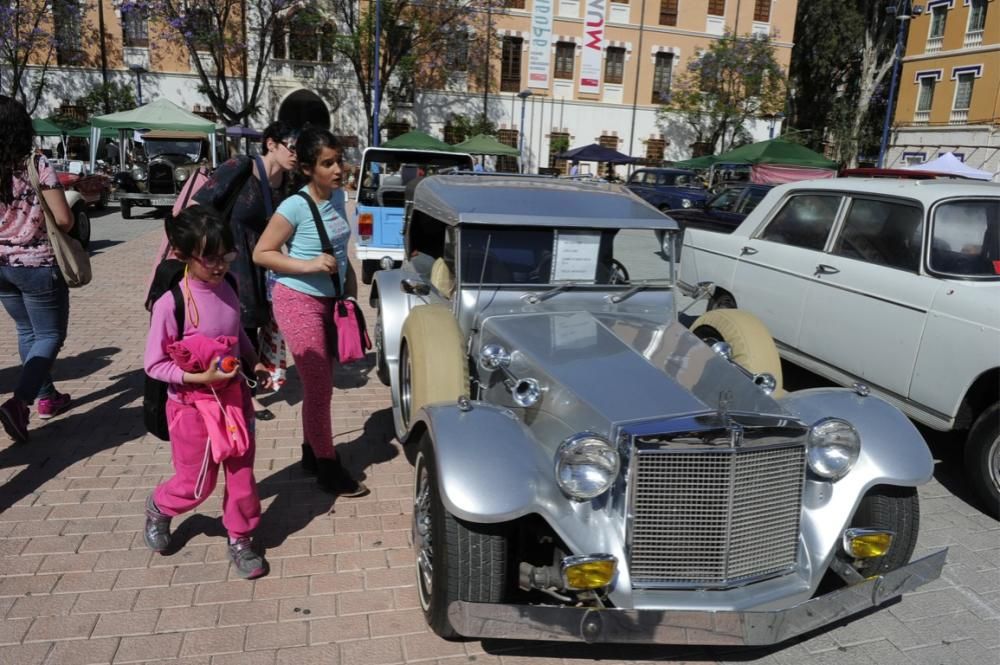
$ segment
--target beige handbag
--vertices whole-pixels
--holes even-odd
[[[89,253],[85,250],[77,239],[72,237],[59,228],[49,207],[42,193],[35,159],[30,156],[27,160],[27,169],[30,181],[44,213],[46,228],[50,244],[58,266],[68,287],[75,288],[84,286],[92,280],[92,273]]]

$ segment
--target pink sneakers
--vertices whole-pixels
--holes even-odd
[[[72,398],[69,394],[54,392],[51,397],[39,399],[37,409],[39,418],[44,419],[48,419],[54,417],[68,408]]]
[[[9,436],[17,443],[23,443],[27,441],[29,437],[27,426],[29,421],[30,413],[28,406],[23,402],[15,397],[13,397],[4,402],[0,407],[0,423]]]

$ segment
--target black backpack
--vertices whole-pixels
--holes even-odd
[[[151,311],[153,305],[161,296],[169,291],[173,295],[175,319],[179,333],[182,337],[185,323],[185,311],[184,298],[180,286],[184,273],[185,263],[175,259],[165,259],[157,268],[147,296],[146,308]],[[168,384],[144,375],[143,417],[147,431],[162,440],[169,441],[166,411]],[[225,279],[235,291],[237,287],[235,278],[227,271]]]

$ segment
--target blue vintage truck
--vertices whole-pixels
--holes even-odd
[[[362,281],[369,285],[376,270],[398,267],[404,259],[403,230],[406,186],[417,178],[440,173],[473,169],[473,158],[467,153],[373,147],[364,151],[357,184],[357,202],[355,215],[356,255],[362,265]]]

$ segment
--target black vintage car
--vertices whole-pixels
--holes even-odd
[[[185,182],[200,166],[209,166],[209,144],[204,134],[188,132],[164,131],[154,131],[143,134],[142,145],[143,157],[135,160],[131,170],[120,172],[116,178],[122,217],[129,220],[132,216],[132,209],[137,206],[160,208],[171,208]]]

